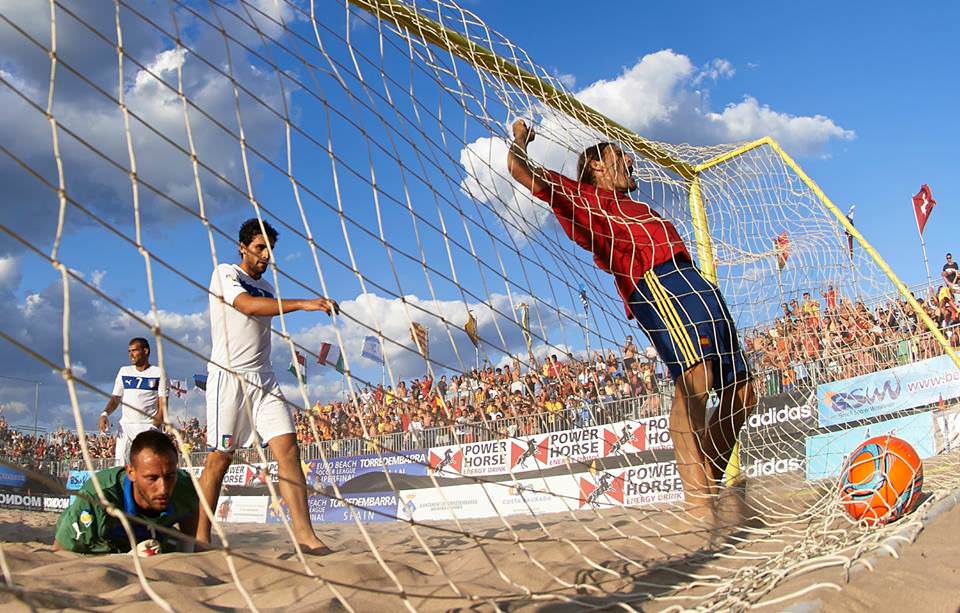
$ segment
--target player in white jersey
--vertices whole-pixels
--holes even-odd
[[[141,432],[157,428],[164,422],[168,392],[168,381],[158,366],[154,366],[149,364],[150,348],[148,341],[144,338],[137,337],[130,340],[128,350],[131,365],[119,368],[112,395],[100,416],[99,428],[102,433],[109,428],[109,415],[122,405],[121,417],[119,421],[115,455],[118,464],[123,465],[129,463],[129,448],[134,438]]]
[[[330,551],[316,535],[310,522],[307,505],[307,491],[292,416],[274,375],[270,360],[272,318],[281,312],[273,287],[262,276],[268,266],[272,249],[276,242],[277,232],[266,222],[251,218],[241,226],[239,234],[240,265],[220,264],[213,273],[209,289],[212,347],[206,390],[208,454],[200,481],[203,493],[211,509],[215,509],[224,477],[229,467],[235,448],[251,446],[257,438],[270,447],[278,464],[280,493],[289,509],[294,534],[303,552],[322,555]],[[337,303],[326,298],[282,299],[282,312],[302,311],[323,311],[329,314],[340,313]],[[205,513],[201,513],[197,535],[198,540],[209,542],[211,523]]]

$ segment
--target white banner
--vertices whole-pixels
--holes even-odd
[[[268,496],[220,496],[215,515],[218,521],[226,523],[265,523],[269,498]]]
[[[431,469],[435,475],[446,477],[474,477],[522,473],[547,467],[586,462],[611,456],[655,450],[673,449],[669,431],[669,417],[657,417],[528,436],[523,436],[512,439],[429,448],[427,455]]]
[[[682,483],[674,460],[606,471],[582,472],[571,474],[482,484],[478,483],[402,491],[398,502],[398,517],[403,519],[412,518],[418,521],[432,521],[494,517],[498,514],[538,516],[542,514],[589,508],[656,505],[683,502]]]

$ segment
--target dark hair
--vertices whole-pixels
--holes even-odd
[[[142,450],[147,449],[152,451],[156,454],[168,453],[173,455],[174,458],[179,458],[179,453],[173,441],[165,434],[157,430],[148,430],[137,435],[132,442],[129,453],[130,463],[133,464],[134,460]]]
[[[150,346],[148,340],[142,337],[135,337],[129,340],[128,346],[135,343],[139,344],[140,348],[143,349],[150,350]]]
[[[278,233],[267,221],[263,221],[263,229],[261,229],[260,221],[256,218],[250,218],[243,223],[240,228],[238,238],[240,243],[244,245],[249,245],[257,235],[262,235],[266,231],[266,237],[272,247],[276,242],[278,237]]]
[[[616,146],[613,142],[600,142],[585,149],[579,156],[577,164],[577,181],[584,182],[594,185],[596,184],[595,178],[589,163],[595,161],[601,161],[603,153],[607,147]]]

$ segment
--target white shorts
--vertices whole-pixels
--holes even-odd
[[[295,432],[292,416],[273,373],[232,373],[215,370],[209,372],[206,391],[207,437],[208,451],[232,451],[239,447],[251,447],[257,434],[263,446],[274,437]]]
[[[118,426],[118,435],[116,440],[115,453],[115,458],[119,465],[126,465],[129,461],[129,454],[131,445],[136,436],[143,432],[158,429],[150,423],[126,423],[120,422]]]

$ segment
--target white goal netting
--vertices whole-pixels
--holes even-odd
[[[252,0],[69,1],[0,2],[0,171],[10,179],[0,229],[0,256],[17,257],[31,274],[55,277],[55,291],[14,297],[21,313],[46,318],[50,338],[0,324],[5,353],[63,375],[58,397],[83,459],[27,462],[9,452],[3,461],[63,495],[63,475],[98,469],[96,415],[110,394],[114,346],[136,335],[150,338],[155,360],[171,380],[188,382],[166,416],[196,486],[202,460],[203,394],[189,389],[210,358],[208,284],[216,264],[236,261],[237,228],[249,217],[271,224],[280,234],[266,274],[280,300],[326,296],[340,302],[339,316],[292,313],[273,318],[273,363],[296,421],[311,510],[320,526],[341,520],[329,564],[301,555],[281,561],[261,555],[256,539],[233,532],[231,521],[277,522],[292,539],[270,452],[257,448],[237,456],[238,472],[212,514],[217,550],[205,553],[234,598],[225,606],[269,610],[278,597],[259,572],[296,588],[292,606],[513,609],[554,603],[589,608],[724,610],[792,602],[817,589],[838,589],[843,579],[802,583],[807,573],[869,565],[869,554],[915,536],[927,511],[948,498],[956,484],[955,367],[943,346],[953,340],[940,300],[906,300],[880,259],[792,159],[773,141],[696,146],[648,141],[582,104],[556,78],[469,9],[452,2]],[[707,526],[686,516],[668,425],[674,386],[641,331],[627,319],[610,275],[564,233],[550,208],[511,179],[506,162],[511,123],[521,117],[536,127],[531,161],[573,177],[578,153],[597,141],[614,141],[633,156],[638,198],[672,221],[703,271],[715,278],[737,324],[760,402],[740,434],[738,455],[717,503],[719,523]],[[881,529],[852,522],[838,503],[836,480],[846,455],[865,438],[891,432],[909,440],[928,461],[922,509]],[[29,573],[29,557],[7,542],[0,556],[7,596],[40,606],[109,606],[47,590]],[[190,609],[148,563],[125,557],[148,598],[167,610]],[[111,507],[132,540],[134,519]],[[120,604],[141,596],[117,593]]]

